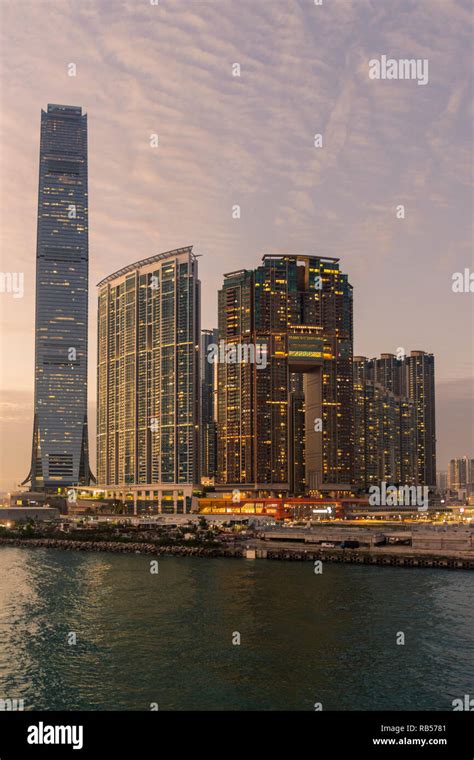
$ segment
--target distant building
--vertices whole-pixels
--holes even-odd
[[[54,520],[58,520],[60,516],[60,509],[51,507],[30,507],[12,507],[0,509],[0,524],[8,528],[11,524],[31,521],[36,522],[43,522]]]
[[[9,506],[12,507],[39,507],[45,504],[47,497],[44,491],[35,492],[31,491],[18,491],[10,493]]]
[[[35,383],[32,455],[30,471],[23,484],[30,482],[32,490],[54,491],[76,484],[88,485],[91,480],[89,464],[87,410],[88,254],[88,190],[87,117],[78,106],[50,105],[41,115],[36,272]]]
[[[445,494],[448,488],[448,471],[437,471],[437,486],[438,490],[441,494]]]
[[[474,460],[467,457],[458,458],[450,460],[447,476],[447,484],[450,491],[463,491],[468,495],[474,494]]]

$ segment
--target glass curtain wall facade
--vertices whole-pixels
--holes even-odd
[[[78,484],[87,486],[92,478],[89,466],[87,412],[88,247],[88,189],[87,118],[80,107],[49,104],[47,110],[41,112],[41,124],[36,269],[35,372],[34,416],[31,470],[24,483],[30,481],[32,490],[53,490]]]
[[[97,476],[100,484],[121,486],[143,484],[199,484],[199,386],[200,290],[197,261],[191,246],[158,255],[131,265],[102,280],[98,286],[98,327]]]

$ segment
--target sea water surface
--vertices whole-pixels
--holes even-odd
[[[452,700],[474,692],[474,573],[429,569],[367,567],[325,564],[321,574],[315,574],[312,562],[160,557],[158,575],[150,572],[150,557],[0,546],[0,698],[24,698],[25,709],[58,710],[150,710],[154,704],[161,710],[314,710],[315,703],[321,703],[324,710],[452,710]]]

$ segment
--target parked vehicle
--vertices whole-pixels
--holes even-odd
[[[358,548],[361,544],[357,541],[353,540],[345,540],[340,543],[341,548]]]

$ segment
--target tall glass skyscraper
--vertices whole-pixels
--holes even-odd
[[[97,476],[99,484],[120,487],[143,485],[144,497],[160,499],[163,512],[169,507],[184,512],[183,497],[191,494],[193,484],[199,484],[199,414],[200,398],[199,375],[200,296],[197,259],[192,252],[192,247],[186,247],[154,256],[127,266],[99,282],[98,323],[97,456]]]
[[[36,268],[35,394],[32,456],[30,473],[23,483],[30,481],[32,490],[52,490],[77,484],[86,485],[90,483],[87,418],[87,337],[88,315],[88,198],[87,117],[80,107],[48,104],[47,111],[41,111],[41,125]]]

